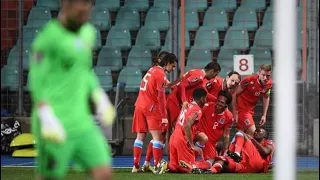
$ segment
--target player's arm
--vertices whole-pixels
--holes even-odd
[[[263,97],[263,116],[266,116],[267,114],[268,109],[270,101],[270,97],[271,89],[269,89],[265,95]]]
[[[267,157],[268,155],[272,153],[273,149],[272,145],[269,145],[265,147],[263,146],[257,141],[253,138],[251,140],[255,146],[258,150],[260,154],[263,158]]]
[[[186,136],[187,140],[188,141],[190,146],[192,150],[197,151],[200,155],[202,154],[202,150],[198,147],[194,145],[192,137],[192,126],[197,120],[191,117],[188,117],[188,119],[185,125],[184,126],[184,132]]]
[[[180,82],[179,87],[179,89],[181,97],[180,97],[182,102],[184,103],[188,101],[186,97],[186,89],[194,87],[200,85],[198,84],[202,84],[202,80],[198,77],[196,76],[192,76]]]
[[[167,130],[168,125],[167,127],[168,122],[167,117],[166,103],[165,87],[167,82],[167,79],[164,74],[164,76],[163,76],[160,75],[155,77],[159,77],[156,80],[158,96],[157,95],[158,99],[159,105],[161,117],[162,117],[162,122],[164,129],[162,130]]]
[[[229,121],[229,123],[225,126],[224,131],[223,138],[224,150],[225,150],[229,149],[230,141],[230,135],[231,127],[233,123],[233,119],[234,118],[230,117],[231,121]]]

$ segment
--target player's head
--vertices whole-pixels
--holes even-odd
[[[61,11],[59,15],[59,19],[63,19],[64,22],[63,22],[65,26],[69,29],[76,32],[80,29],[82,25],[86,23],[89,19],[92,5],[92,1],[90,0],[60,0],[61,2]]]
[[[162,51],[158,54],[157,58],[153,61],[153,66],[159,65],[159,64],[163,58],[165,56],[169,54],[170,53],[166,51]]]
[[[202,88],[196,88],[193,92],[193,100],[202,108],[206,102],[207,96],[207,91],[206,91]]]
[[[232,101],[232,96],[230,92],[229,94],[229,92],[225,90],[220,90],[222,91],[219,91],[217,99],[216,107],[216,111],[220,112],[220,113],[225,110]]]
[[[227,78],[226,76],[227,88],[229,89],[233,89],[239,84],[241,80],[241,76],[238,72],[234,71],[230,71],[232,72],[228,73]]]
[[[268,135],[267,131],[263,128],[261,127],[259,127],[255,130],[254,135],[254,139],[258,141],[259,142],[264,141],[262,140],[268,139]]]
[[[263,64],[262,66],[261,64],[258,74],[260,83],[265,84],[271,79],[272,70],[272,66],[268,64]]]
[[[219,73],[221,70],[221,69],[220,65],[216,62],[211,62],[207,64],[204,69],[206,74],[205,73],[205,78],[209,80],[216,77]]]
[[[169,54],[164,55],[161,59],[159,63],[159,66],[163,67],[165,71],[170,73],[171,72],[174,70],[177,64],[177,60],[178,62],[176,55],[172,53],[167,53]]]

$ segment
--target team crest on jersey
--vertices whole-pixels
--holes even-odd
[[[43,57],[42,53],[38,52],[36,52],[34,56],[37,63],[41,62],[43,58]]]
[[[198,113],[194,113],[193,118],[196,119],[199,117]]]
[[[250,121],[247,119],[244,121],[246,125],[250,125]]]
[[[211,88],[212,84],[211,82],[207,82],[206,85],[207,88]]]
[[[250,84],[254,84],[253,80],[252,82],[251,80]]]
[[[244,86],[248,86],[249,82],[244,82],[243,84]]]
[[[225,120],[224,118],[221,118],[219,122],[220,124],[224,124]]]
[[[256,93],[255,91],[255,96],[260,96],[260,92],[258,90]]]
[[[192,82],[197,82],[198,80],[198,78],[196,77],[192,79]]]

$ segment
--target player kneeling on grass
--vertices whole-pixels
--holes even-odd
[[[167,130],[168,126],[167,114],[165,106],[166,102],[165,89],[167,82],[165,71],[170,73],[175,67],[177,62],[177,58],[174,54],[170,53],[163,57],[158,66],[155,66],[149,69],[141,82],[139,94],[135,104],[135,108],[132,126],[132,132],[138,134],[133,146],[134,164],[132,171],[133,173],[138,172],[143,172],[139,165],[140,161],[143,144],[148,130],[151,134],[153,139],[152,145],[153,149],[154,165],[157,166],[158,162],[162,159],[163,149],[163,137],[162,133]]]
[[[204,169],[210,169],[214,161],[217,156],[216,144],[217,144],[221,137],[223,137],[223,150],[221,151],[221,155],[224,155],[226,151],[229,147],[229,141],[231,126],[233,122],[233,118],[232,113],[228,110],[228,106],[232,101],[232,95],[228,91],[222,90],[218,93],[218,98],[216,102],[207,103],[202,110],[202,117],[200,121],[197,125],[198,131],[201,133],[198,133],[196,138],[203,139],[208,139],[208,140],[203,147],[203,155],[204,161],[199,161],[195,164],[197,168]],[[183,161],[179,162],[183,166],[187,167]]]
[[[191,170],[186,169],[180,166],[179,162],[182,161],[187,162],[191,164],[195,164],[195,152],[200,155],[202,155],[202,150],[193,143],[196,131],[196,125],[202,117],[202,110],[201,110],[206,102],[207,92],[202,88],[196,88],[193,93],[193,99],[194,101],[189,104],[186,108],[181,110],[175,129],[173,133],[170,138],[169,146],[170,154],[170,161],[168,165],[164,160],[159,164],[160,174],[164,173],[167,169],[171,172],[175,172],[186,173],[191,172]]]
[[[90,0],[61,0],[61,9],[58,19],[52,19],[49,23],[44,26],[35,39],[32,46],[32,53],[30,63],[30,86],[33,103],[32,118],[32,131],[36,138],[37,161],[38,165],[37,169],[38,179],[60,179],[64,177],[68,171],[70,161],[74,161],[78,165],[85,168],[90,172],[93,180],[104,180],[111,179],[111,153],[103,134],[93,121],[88,100],[91,97],[96,106],[96,110],[100,120],[103,125],[111,125],[114,120],[115,111],[106,94],[100,86],[98,79],[92,70],[91,66],[92,62],[92,49],[95,42],[95,28],[91,25],[87,23],[92,5]]]
[[[196,168],[192,169],[194,173],[218,173],[222,172],[237,173],[266,173],[270,169],[272,162],[271,163],[274,150],[274,145],[272,140],[268,139],[268,134],[266,130],[262,128],[257,128],[254,134],[254,138],[243,132],[238,131],[232,141],[226,156],[221,156],[217,157],[215,162],[209,171],[202,171]]]

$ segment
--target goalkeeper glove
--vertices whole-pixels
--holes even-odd
[[[52,110],[52,108],[47,104],[43,104],[45,105],[41,105],[38,109],[38,112],[39,118],[41,122],[41,134],[44,139],[51,141],[55,143],[62,143],[64,142],[66,138],[66,134],[64,129],[61,123]]]
[[[115,116],[115,108],[114,108],[105,92],[100,87],[93,92],[93,100],[96,106],[96,110],[97,116],[99,121],[105,125],[110,125],[114,122]]]

